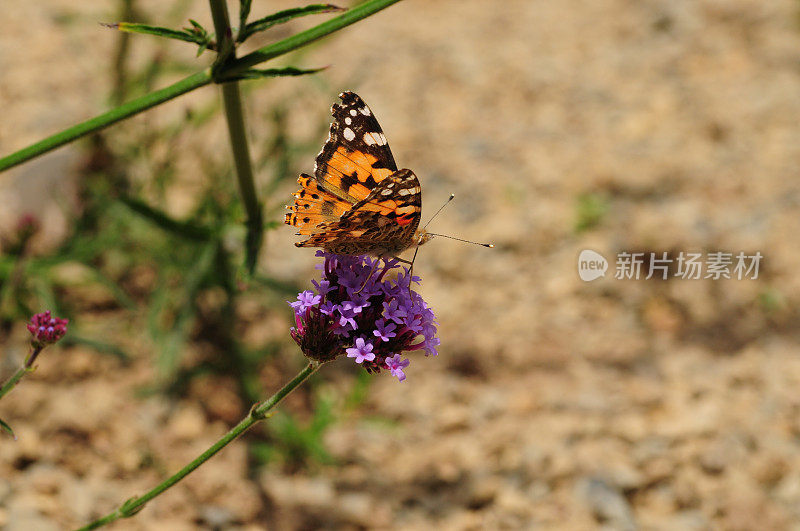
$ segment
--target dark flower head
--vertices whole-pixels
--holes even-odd
[[[52,317],[50,310],[34,315],[27,327],[33,337],[32,341],[33,347],[42,347],[56,342],[64,336],[67,330],[68,320]]]
[[[393,278],[387,278],[387,273],[399,267],[397,260],[386,260],[381,268],[378,260],[365,256],[344,256],[318,251],[316,255],[324,258],[324,263],[316,266],[323,271],[320,282],[312,281],[316,290],[307,290],[299,294],[297,300],[288,302],[295,312],[296,327],[291,328],[291,335],[307,357],[321,362],[328,361],[345,354],[373,374],[385,369],[402,381],[407,377],[403,371],[411,361],[401,358],[401,353],[423,349],[426,355],[437,355],[436,347],[440,342],[436,336],[437,328],[434,314],[419,294],[410,289],[410,283],[420,283],[420,277],[411,277],[408,269],[404,268]]]
[[[18,220],[16,230],[19,236],[20,240],[26,240],[36,233],[40,228],[40,223],[37,217],[32,214],[28,213],[22,215]]]

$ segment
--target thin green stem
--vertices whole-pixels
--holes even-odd
[[[228,125],[231,146],[235,161],[239,188],[245,208],[249,218],[260,218],[260,206],[257,198],[245,127],[243,111],[238,82],[222,84],[222,90],[223,98]]]
[[[262,209],[257,197],[241,98],[238,82],[221,84],[222,94],[231,147],[234,160],[239,191],[247,216],[247,226],[245,263],[250,274],[254,270],[263,237]],[[215,74],[227,67],[235,57],[235,52],[227,5],[224,0],[209,0],[211,10],[219,45],[218,57],[212,70]]]
[[[214,65],[224,65],[234,51],[232,34],[232,30],[230,25],[227,4],[224,0],[209,0],[209,3],[218,43],[218,54]]]
[[[267,400],[259,404],[254,405],[249,414],[232,429],[204,452],[172,476],[141,496],[132,498],[123,503],[120,507],[107,515],[79,529],[79,531],[94,529],[101,527],[120,518],[130,517],[142,509],[145,504],[179,482],[183,478],[207,461],[226,446],[258,422],[267,418],[267,414],[284,398],[318,369],[320,365],[314,363],[310,363],[281,389]]]
[[[4,383],[0,389],[0,398],[12,390],[16,385],[26,374],[32,370],[29,368],[24,366],[19,368],[11,378]]]
[[[58,147],[113,124],[185,93],[206,85],[212,82],[211,70],[207,69],[192,75],[169,86],[131,101],[84,122],[71,127],[0,159],[0,171],[6,170]],[[217,73],[217,80],[230,77],[260,63],[289,52],[341,29],[373,14],[399,1],[400,0],[369,0],[319,25],[270,45],[264,47],[238,59]]]
[[[250,274],[254,270],[263,239],[263,224],[262,209],[257,197],[251,160],[244,121],[244,117],[238,82],[222,84],[223,101],[227,120],[230,142],[234,159],[239,192],[247,215],[247,227],[245,247],[245,264]]]
[[[0,399],[14,388],[23,377],[34,370],[33,365],[37,357],[44,347],[38,345],[28,356],[23,366],[18,369],[0,388]]]
[[[10,168],[77,139],[100,130],[108,126],[191,91],[211,83],[211,72],[209,68],[185,78],[172,85],[145,95],[114,108],[109,111],[84,122],[68,128],[47,138],[0,159],[0,172]]]

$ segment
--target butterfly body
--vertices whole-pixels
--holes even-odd
[[[334,118],[328,138],[316,160],[314,175],[302,174],[298,180],[302,188],[294,194],[295,200],[285,218],[285,223],[298,228],[298,234],[310,236],[306,240],[295,243],[299,247],[320,247],[335,254],[358,255],[367,254],[380,257],[395,256],[408,248],[425,243],[432,237],[419,227],[421,208],[421,188],[417,176],[409,169],[398,169],[383,133],[371,111],[359,96],[351,92],[340,93],[341,103],[334,104],[331,111]]]

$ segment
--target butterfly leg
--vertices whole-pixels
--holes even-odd
[[[406,260],[397,256],[393,256],[391,257],[403,263],[410,265],[409,272],[409,279],[408,286],[409,294],[411,294],[411,285],[413,277],[413,272],[414,260],[416,256],[416,252],[419,249],[415,250],[414,257],[411,261]]]

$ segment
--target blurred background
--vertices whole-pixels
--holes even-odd
[[[379,118],[399,166],[412,168],[423,183],[424,220],[453,192],[457,198],[434,222],[434,231],[496,244],[493,250],[438,239],[421,249],[414,271],[423,277],[421,292],[438,316],[442,344],[438,358],[413,358],[405,382],[362,374],[349,359],[331,363],[285,401],[280,413],[232,445],[134,518],[116,523],[118,529],[507,528],[576,529],[794,529],[800,525],[800,215],[800,4],[793,0],[566,1],[407,0],[277,62],[305,68],[333,65],[319,75],[243,83],[251,145],[267,221],[273,221],[254,278],[241,275],[243,222],[217,86],[204,88],[0,175],[0,377],[8,377],[28,353],[24,320],[47,307],[72,321],[63,345],[43,352],[38,369],[0,403],[0,417],[13,426],[20,440],[0,439],[0,528],[57,530],[85,523],[159,482],[205,449],[246,413],[252,403],[282,386],[305,363],[288,335],[291,313],[286,303],[315,278],[313,250],[294,248],[294,230],[280,224],[298,173],[309,172],[326,136],[330,107],[341,90],[357,91]],[[105,29],[97,22],[136,21],[178,28],[191,17],[212,28],[207,3],[192,0],[44,1],[16,3],[0,20],[0,152],[4,155],[117,104],[186,76],[214,59],[189,45]],[[614,256],[622,252],[759,252],[764,256],[756,280],[614,280]],[[591,248],[612,261],[605,278],[583,283],[577,275],[577,254]],[[279,26],[245,44],[244,52],[320,22],[326,15]],[[223,237],[211,244],[183,223],[218,227]],[[298,5],[287,1],[253,2],[255,16]]]

